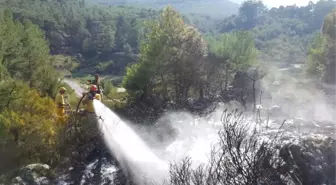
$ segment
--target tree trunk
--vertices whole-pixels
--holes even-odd
[[[226,64],[225,75],[225,80],[224,87],[224,91],[227,91],[228,85],[228,78],[229,74],[228,73],[228,68]]]
[[[164,100],[166,100],[168,96],[167,91],[167,84],[166,84],[163,76],[161,73],[161,78],[163,86],[163,92]]]
[[[252,86],[252,90],[253,102],[254,107],[253,105],[253,111],[255,114],[256,108],[256,97],[255,88],[255,84],[256,80],[255,79],[251,79],[253,80]]]
[[[148,100],[149,94],[150,96],[150,90],[151,92],[149,85],[145,85],[147,86],[143,89],[143,93],[140,99],[142,100],[146,100],[144,101]]]
[[[204,84],[200,85],[199,92],[199,98],[200,100],[204,100],[204,90],[203,85]]]
[[[188,94],[190,87],[190,85],[188,85],[188,86],[183,88],[183,100],[187,99],[188,98]]]

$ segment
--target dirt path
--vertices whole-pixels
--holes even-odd
[[[82,92],[86,91],[79,85],[79,83],[73,80],[69,79],[64,79],[64,82],[68,84],[69,86],[75,90],[76,96],[77,94],[80,98],[82,96]]]
[[[85,91],[83,87],[81,87],[79,83],[74,80],[68,79],[64,79],[64,82],[68,84],[69,86],[75,90],[76,95],[80,97],[82,96],[82,92],[84,92]],[[120,100],[116,99],[112,99],[108,98],[108,99],[104,101],[108,102],[112,102],[115,101],[113,102],[124,103]]]

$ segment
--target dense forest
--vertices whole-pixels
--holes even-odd
[[[164,0],[166,1],[160,0],[115,0],[92,0],[91,3],[96,3],[108,5],[118,5],[142,7],[143,8],[161,9],[168,5],[170,5],[183,14],[193,14],[206,16],[209,18],[221,19],[224,16],[228,16],[232,14],[237,13],[240,5],[236,3],[229,0],[210,0],[206,1],[200,0]]]
[[[52,58],[47,40],[44,39],[44,34],[40,28],[27,19],[20,22],[15,20],[11,12],[7,10],[0,13],[0,33],[1,37],[0,58],[0,86],[1,92],[0,115],[0,130],[1,150],[0,155],[2,159],[2,163],[0,171],[10,169],[21,164],[25,164],[31,160],[36,161],[42,160],[50,162],[50,157],[57,159],[57,154],[53,153],[57,140],[58,125],[56,119],[53,119],[54,109],[54,104],[51,97],[54,97],[56,90],[60,84],[58,80],[58,75],[52,64]],[[51,153],[46,152],[42,154],[42,151],[50,151]]]
[[[207,15],[196,8],[191,12],[179,12],[172,6],[157,10],[136,6],[119,6],[117,2],[107,5],[98,5],[82,0],[0,0],[0,87],[1,91],[0,112],[0,132],[1,148],[6,148],[6,151],[1,151],[0,158],[9,164],[0,166],[0,171],[17,167],[35,161],[51,164],[57,164],[59,158],[57,138],[60,130],[63,126],[53,115],[53,99],[59,87],[63,85],[59,80],[65,73],[80,74],[89,74],[96,73],[112,76],[119,76],[121,80],[117,85],[124,86],[128,91],[131,100],[147,100],[155,96],[163,102],[173,101],[182,104],[190,97],[200,99],[211,99],[219,94],[226,98],[236,72],[245,72],[254,67],[257,71],[254,81],[264,77],[263,70],[266,63],[278,63],[285,65],[296,63],[306,63],[306,73],[325,82],[335,84],[335,75],[333,70],[335,66],[335,1],[321,0],[303,7],[291,6],[267,9],[261,1],[245,1],[235,13],[219,14],[215,17]],[[238,96],[241,103],[246,104],[247,96],[241,92]],[[230,12],[224,8],[222,12]]]
[[[237,30],[249,30],[254,33],[256,47],[261,51],[261,59],[268,62],[272,62],[276,61],[280,62],[297,63],[304,63],[307,50],[307,47],[316,33],[320,30],[324,17],[328,13],[335,7],[335,1],[319,1],[316,3],[310,3],[306,6],[302,7],[290,6],[268,9],[260,2],[254,2],[244,3],[241,8],[238,15],[234,15],[224,19],[218,28],[220,32],[225,32]]]
[[[50,44],[51,54],[59,54],[70,56],[81,63],[80,68],[82,72],[96,72],[114,75],[123,75],[127,64],[136,62],[139,51],[139,44],[144,38],[146,30],[145,21],[157,17],[160,10],[147,9],[128,6],[111,6],[93,5],[84,1],[73,0],[69,1],[37,1],[29,2],[21,0],[1,0],[1,7],[11,9],[15,18],[21,20],[28,19],[45,31],[46,37]],[[260,52],[261,61],[274,62],[303,63],[306,57],[307,47],[320,28],[325,15],[333,9],[335,1],[323,0],[316,3],[311,3],[304,7],[291,6],[268,9],[260,2],[249,1],[243,4],[236,15],[214,19],[208,16],[193,14],[182,14],[185,22],[195,27],[203,34],[209,37],[223,33],[238,30],[249,30],[255,39],[255,46]]]
[[[117,71],[125,66],[125,63],[133,61],[128,55],[119,56],[118,52],[124,52],[130,54],[136,51],[139,39],[141,41],[141,31],[140,27],[145,19],[155,16],[157,13],[152,10],[137,9],[133,8],[113,7],[100,7],[87,5],[85,1],[79,1],[75,0],[69,1],[30,1],[17,0],[13,1],[2,1],[1,6],[2,7],[11,9],[15,17],[19,20],[28,19],[45,31],[45,34],[50,44],[51,54],[60,54],[73,57],[72,58],[81,62],[81,67],[97,68],[97,70],[105,70],[113,71],[114,68]],[[119,58],[116,60],[111,60],[115,58]]]

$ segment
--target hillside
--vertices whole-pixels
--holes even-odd
[[[238,15],[234,15],[224,19],[216,27],[217,32],[220,33],[230,32],[240,30],[249,30],[254,34],[256,47],[261,51],[260,55],[261,59],[268,62],[293,63],[304,63],[306,59],[306,54],[309,44],[313,41],[313,37],[317,34],[321,27],[324,17],[335,8],[335,0],[322,0],[315,3],[311,3],[305,6],[300,7],[296,6],[289,6],[277,8],[267,9],[263,3],[257,1],[255,2],[249,1],[242,4]]]
[[[112,5],[120,5],[135,6],[143,8],[161,9],[168,5],[170,5],[177,9],[177,10],[183,14],[197,14],[202,15],[209,16],[213,18],[223,18],[238,12],[239,4],[238,4],[229,0],[91,0],[92,2],[96,2],[101,4]]]
[[[94,72],[101,76],[100,86],[104,89],[102,102],[116,113],[105,121],[110,125],[114,124],[119,128],[121,122],[114,118],[125,118],[134,124],[135,129],[141,127],[154,137],[143,141],[154,141],[151,145],[161,146],[182,140],[178,135],[191,141],[196,141],[184,136],[189,134],[196,120],[179,112],[183,111],[197,115],[201,136],[209,135],[198,115],[207,115],[214,110],[217,116],[206,116],[213,128],[215,118],[224,122],[232,118],[220,119],[215,105],[219,102],[228,108],[237,108],[251,115],[255,113],[257,119],[246,121],[247,125],[259,127],[263,124],[269,129],[300,131],[304,128],[311,132],[334,136],[335,117],[333,117],[335,77],[335,36],[336,8],[331,13],[335,1],[321,1],[302,7],[291,6],[269,9],[260,1],[247,1],[241,5],[237,14],[217,20],[208,15],[180,13],[193,10],[186,6],[178,11],[171,6],[156,10],[138,7],[136,2],[122,6],[93,5],[84,0],[0,0],[0,151],[0,184],[43,184],[70,184],[80,184],[87,177],[93,178],[86,184],[101,184],[106,179],[84,169],[91,169],[99,173],[108,163],[121,169],[118,162],[113,160],[113,156],[103,154],[106,150],[100,136],[125,136],[117,145],[121,146],[132,135],[122,132],[101,133],[94,120],[90,123],[89,118],[103,120],[98,111],[107,111],[105,107],[95,107],[96,114],[88,114],[81,102],[69,85],[63,84],[64,70],[80,83],[85,83]],[[302,150],[291,143],[288,149],[278,151],[268,150],[275,147],[270,143],[256,148],[258,141],[239,137],[251,135],[242,131],[249,127],[240,124],[241,115],[234,112],[239,117],[226,125],[220,141],[228,141],[223,147],[233,159],[211,164],[222,164],[226,168],[215,174],[225,173],[222,184],[242,185],[241,181],[233,183],[238,177],[242,177],[242,170],[249,170],[244,177],[245,184],[274,184],[279,182],[286,184],[334,184],[335,165],[316,172],[316,165],[335,164],[335,157],[324,161],[317,158],[324,150],[323,156],[333,156],[336,141],[321,145],[320,141],[316,142],[321,148],[305,159],[316,158],[320,163],[309,160],[309,165],[301,164],[302,170],[297,167],[302,157],[296,158],[283,168],[283,162],[279,167],[273,168],[280,158],[287,159],[292,156],[303,156],[298,150],[309,154],[312,150]],[[46,178],[36,179],[42,183],[33,182],[37,176],[32,170],[33,166],[50,170],[42,175],[48,175],[53,183],[45,182]],[[219,179],[211,175],[211,167],[199,175],[210,174],[206,179]],[[91,90],[84,96],[88,102],[96,93]],[[289,130],[279,121],[291,119]],[[330,91],[332,98],[326,96],[325,84],[332,87]],[[305,68],[287,67],[301,62]],[[274,62],[286,67],[284,71],[275,67]],[[215,153],[214,160],[227,155]],[[275,134],[262,129],[260,133]],[[196,148],[203,148],[202,144],[195,143]],[[182,143],[182,147],[188,148],[189,143]],[[172,180],[171,185],[183,184]],[[160,4],[152,3],[153,7],[164,6]],[[107,184],[116,184],[111,178]],[[235,164],[238,155],[240,164]],[[210,8],[204,12],[215,12]],[[170,124],[181,125],[181,129]],[[274,141],[284,142],[276,137]],[[178,151],[188,153],[174,148],[173,152]],[[169,112],[178,112],[177,116]],[[272,164],[269,159],[276,159]],[[260,171],[260,166],[267,167]],[[22,177],[15,177],[23,172]],[[320,178],[322,174],[330,174]],[[208,184],[221,184],[216,182]]]
[[[159,11],[146,8],[134,7],[138,5],[145,5],[151,1],[139,1],[132,0],[126,1],[103,1],[112,5],[124,4],[130,6],[119,6],[93,5],[82,0],[56,1],[45,1],[1,0],[0,6],[11,9],[16,19],[21,20],[28,19],[45,31],[46,37],[50,44],[51,53],[66,55],[79,62],[80,73],[98,73],[121,76],[125,74],[125,67],[129,64],[136,62],[140,44],[146,33],[144,26],[145,21],[152,20],[159,15]],[[290,6],[278,8],[267,9],[264,4],[257,2],[244,2],[236,14],[218,19],[213,18],[208,15],[215,12],[213,7],[205,7],[205,15],[184,13],[183,18],[185,22],[194,26],[206,37],[215,37],[222,33],[244,30],[250,31],[254,37],[256,46],[260,53],[259,58],[264,61],[278,62],[283,64],[305,62],[307,47],[322,24],[322,19],[333,7],[335,1],[320,1],[303,7]],[[178,12],[195,11],[191,7],[181,8],[189,1],[171,0],[170,4],[181,6]],[[157,8],[165,6],[161,2],[155,1],[150,5]],[[211,0],[217,2],[216,7],[223,12],[218,3],[225,1]],[[200,3],[205,3],[210,1],[194,1]],[[94,2],[104,2],[100,0]],[[254,15],[255,11],[259,13]]]
[[[13,12],[15,19],[22,21],[26,19],[30,20],[44,31],[47,39],[50,45],[51,54],[55,55],[59,54],[69,56],[74,60],[80,61],[80,69],[87,68],[89,73],[97,69],[97,72],[106,71],[110,73],[118,74],[124,70],[125,66],[129,63],[134,62],[135,59],[131,57],[132,53],[136,53],[139,45],[139,41],[143,36],[143,31],[141,28],[146,20],[154,18],[158,13],[152,10],[128,7],[117,7],[95,6],[88,5],[85,1],[72,0],[64,1],[53,1],[49,2],[45,1],[17,0],[1,0],[0,7],[9,9]],[[126,56],[119,53],[130,53]]]

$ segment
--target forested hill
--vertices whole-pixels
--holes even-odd
[[[50,1],[40,0],[0,0],[0,7],[9,8],[13,13],[15,18],[21,21],[28,19],[45,31],[46,37],[50,44],[51,54],[59,54],[70,56],[80,62],[81,72],[90,73],[96,72],[117,75],[124,75],[126,66],[137,61],[140,43],[145,37],[146,30],[145,21],[156,19],[159,14],[158,10],[136,7],[137,2],[145,3],[150,1],[143,0],[133,3],[129,1],[113,1],[115,5],[122,2],[130,2],[124,6],[118,6],[94,5],[85,0],[54,0]],[[207,38],[211,38],[223,33],[241,30],[247,30],[253,33],[256,47],[260,52],[260,58],[265,61],[272,62],[290,63],[305,62],[308,44],[312,42],[315,35],[321,27],[324,16],[335,7],[335,1],[327,0],[321,0],[316,3],[312,3],[302,7],[291,6],[268,9],[259,1],[248,1],[242,4],[237,14],[222,18],[218,20],[206,15],[184,14],[185,22],[195,26]],[[209,14],[215,12],[214,9],[205,6],[204,10]],[[192,11],[191,6],[182,10]],[[180,2],[178,1],[170,0],[171,4]],[[209,1],[197,1],[197,3],[203,3]],[[72,63],[69,58],[65,61]]]
[[[119,7],[93,6],[89,5],[83,0],[59,0],[55,1],[31,0],[0,0],[0,7],[10,9],[13,13],[15,18],[21,21],[28,19],[45,31],[46,37],[50,44],[51,54],[60,54],[69,56],[81,62],[81,67],[87,67],[91,71],[95,69],[100,70],[100,68],[106,69],[111,72],[118,71],[122,71],[126,64],[135,60],[129,56],[133,53],[137,53],[139,40],[143,39],[143,25],[146,20],[153,19],[158,13],[152,10],[128,7]],[[128,53],[128,56],[120,56],[120,52]]]
[[[256,1],[247,1],[241,5],[238,15],[233,15],[222,20],[216,27],[216,32],[219,33],[230,32],[240,30],[249,30],[254,34],[256,47],[261,51],[262,60],[272,62],[277,61],[287,63],[303,63],[306,58],[307,46],[312,42],[315,35],[320,29],[323,22],[324,17],[335,8],[336,2],[333,0],[322,0],[315,3],[310,3],[303,7],[291,6],[282,6],[278,8],[267,9],[263,3]],[[208,31],[213,31],[213,29]]]
[[[110,5],[119,5],[136,6],[146,8],[161,9],[168,5],[172,6],[176,9],[183,14],[195,14],[209,16],[213,18],[221,19],[222,18],[234,14],[238,12],[239,4],[236,3],[229,0],[90,0],[91,2]]]

